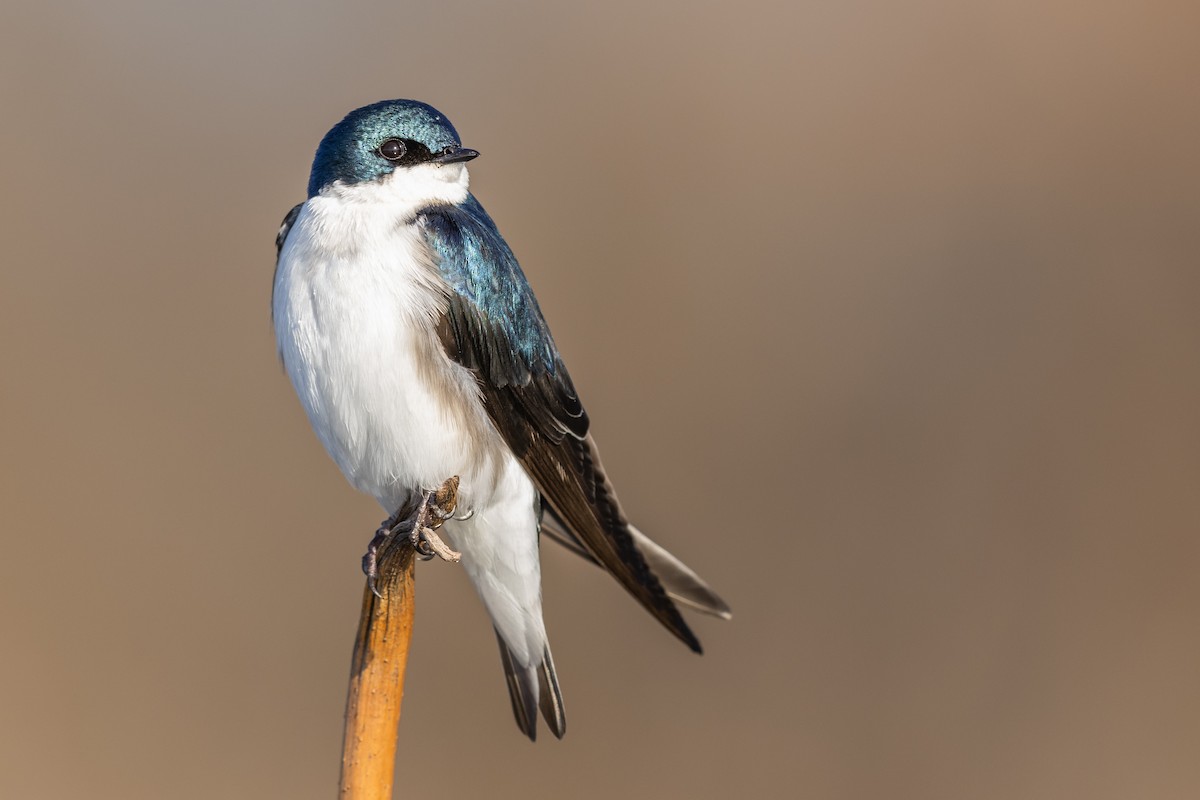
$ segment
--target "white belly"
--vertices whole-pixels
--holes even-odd
[[[278,264],[273,297],[274,323],[282,360],[317,435],[352,485],[376,498],[390,515],[415,492],[435,488],[451,476],[460,476],[459,510],[473,512],[468,520],[449,520],[442,531],[463,554],[463,565],[518,663],[529,668],[543,657],[546,633],[542,622],[538,552],[538,492],[487,416],[474,375],[447,357],[433,327],[445,306],[446,290],[415,227],[404,223],[395,203],[358,203],[322,196],[308,200],[289,233]]]
[[[433,328],[445,304],[445,288],[428,258],[418,230],[390,216],[386,222],[369,218],[387,209],[322,205],[319,197],[306,204],[288,236],[278,267],[273,300],[274,322],[282,360],[317,435],[351,484],[376,498],[391,513],[414,491],[434,488],[453,475],[461,476],[463,505],[487,504],[503,474],[516,465],[487,416],[472,373],[447,358]],[[339,239],[330,235],[329,230],[346,230],[348,235]]]

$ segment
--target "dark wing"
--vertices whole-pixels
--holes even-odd
[[[301,208],[305,204],[301,203],[293,207],[287,214],[282,222],[275,241],[277,252],[277,256],[275,276],[277,278],[279,258],[281,254],[282,248],[292,227],[299,215]],[[272,287],[272,316],[274,313],[274,302],[275,278],[273,278]]]
[[[653,573],[658,577],[669,597],[676,602],[694,610],[724,619],[732,619],[732,612],[727,603],[693,570],[664,548],[652,540],[634,526],[628,525],[629,532]],[[595,565],[596,561],[552,509],[547,509],[542,520],[541,533]]]
[[[277,261],[289,231],[299,215],[301,209],[304,204],[300,203],[293,207],[285,217],[277,234],[276,240],[277,256]]]
[[[547,505],[594,560],[610,572],[649,612],[693,650],[700,653],[701,646],[638,548],[588,433],[588,418],[555,347],[549,331],[517,261],[482,207],[471,197],[461,206],[433,206],[418,215],[427,242],[439,257],[439,272],[453,290],[438,330],[449,356],[477,374],[490,418],[533,479]]]

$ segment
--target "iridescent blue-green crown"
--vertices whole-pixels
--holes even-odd
[[[462,145],[457,132],[445,116],[428,104],[412,100],[398,99],[379,102],[354,110],[330,130],[321,141],[315,156],[308,188],[309,197],[315,196],[323,188],[336,181],[351,184],[377,179],[395,170],[395,165],[379,157],[377,151],[382,143],[391,138],[411,140],[422,144],[432,153]]]

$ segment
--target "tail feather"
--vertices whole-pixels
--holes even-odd
[[[542,661],[538,670],[539,698],[540,707],[547,724],[558,739],[562,739],[566,730],[565,710],[550,650],[547,643]]]
[[[497,630],[496,634],[499,645],[502,662],[510,695],[513,713],[519,728],[532,741],[536,741],[536,736],[538,701],[538,686],[534,671],[520,666],[515,661],[511,651]]]
[[[532,741],[536,741],[537,729],[537,716],[539,707],[551,731],[560,739],[564,736],[566,727],[565,710],[550,651],[547,644],[541,663],[536,667],[523,667],[515,661],[511,650],[496,630],[497,638],[515,720],[520,730]]]

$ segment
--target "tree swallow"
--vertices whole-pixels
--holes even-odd
[[[601,464],[586,414],[519,264],[488,214],[469,191],[466,163],[480,154],[464,147],[449,120],[427,103],[393,99],[354,110],[326,134],[316,152],[305,201],[289,211],[278,234],[272,310],[280,357],[316,433],[349,482],[393,513],[459,475],[458,513],[441,528],[493,619],[518,727],[534,740],[539,707],[552,733],[561,738],[566,730],[563,703],[542,618],[538,533],[544,533],[604,568],[662,624],[698,654],[702,648],[673,602],[728,619],[730,609],[693,571],[628,523]]]

